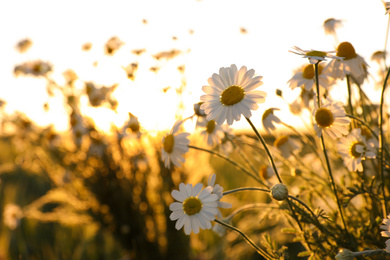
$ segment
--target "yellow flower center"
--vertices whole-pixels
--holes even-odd
[[[138,132],[140,129],[140,125],[136,123],[132,123],[129,125],[129,129],[130,128],[132,132]]]
[[[194,215],[198,213],[199,213],[203,206],[201,200],[196,197],[188,197],[183,203],[183,209],[185,214],[190,215]]]
[[[365,149],[364,143],[360,142],[356,142],[352,144],[350,148],[350,155],[354,158],[358,158],[363,155],[365,151]],[[363,149],[364,151],[362,152],[357,151],[357,146],[359,145],[364,147]]]
[[[320,127],[325,128],[332,126],[332,125],[334,121],[334,117],[332,113],[329,109],[325,108],[321,108],[317,110],[315,114],[315,119],[317,123]]]
[[[263,113],[262,118],[263,122],[270,114],[273,114],[273,109],[271,108],[269,109],[268,109]]]
[[[315,76],[315,69],[313,64],[310,64],[306,66],[305,67],[303,70],[303,74],[302,76],[307,79],[313,79]],[[324,66],[319,65],[318,68],[318,74],[320,75],[322,73],[323,67]]]
[[[207,124],[206,129],[207,133],[211,134],[213,133],[215,129],[216,123],[214,120],[210,120]]]
[[[347,60],[355,58],[357,55],[354,48],[351,43],[347,42],[344,42],[340,43],[337,49],[337,53],[336,56],[340,57],[344,57],[345,60]]]
[[[163,146],[164,150],[168,153],[172,153],[174,145],[174,138],[173,134],[170,134],[166,136],[163,142]]]
[[[314,51],[310,51],[306,53],[306,56],[311,56],[320,57],[324,57],[328,54],[325,52],[320,51],[312,50]]]
[[[220,100],[223,105],[230,106],[240,102],[244,97],[245,95],[244,89],[241,87],[236,85],[232,85],[224,90],[221,95]]]
[[[283,145],[288,141],[288,136],[283,135],[283,136],[278,137],[274,142],[274,146],[278,148],[279,148]]]

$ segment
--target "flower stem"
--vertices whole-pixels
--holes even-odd
[[[261,179],[250,172],[239,164],[235,162],[229,158],[217,152],[202,148],[190,145],[188,145],[188,147],[194,149],[210,153],[211,154],[215,155],[225,160],[233,165],[248,175],[254,179],[262,185],[266,187],[267,187],[267,185],[263,183]]]
[[[379,139],[380,147],[379,146],[380,154],[380,162],[379,173],[381,178],[382,184],[381,186],[383,195],[383,215],[385,219],[387,215],[387,202],[385,186],[385,181],[383,169],[384,153],[384,144],[383,123],[383,115],[384,95],[385,89],[387,85],[387,83],[390,73],[390,68],[389,68],[384,81],[381,93],[380,107],[379,120],[379,131],[380,131],[379,135]]]
[[[276,165],[270,152],[265,142],[265,141],[258,131],[249,118],[245,117],[248,122],[255,133],[258,139],[259,139],[263,146],[267,154],[272,166],[275,173],[280,183],[283,183],[281,178],[276,167]]]
[[[229,224],[224,222],[217,219],[214,220],[214,221],[219,224],[236,232],[240,234],[249,245],[253,247],[252,248],[256,250],[257,254],[258,253],[266,259],[271,259],[271,256],[267,253],[265,249],[263,249],[254,243],[252,239],[251,239],[243,232],[239,229]]]
[[[323,151],[328,171],[329,176],[333,191],[335,195],[338,208],[343,224],[344,229],[346,233],[347,235],[348,233],[347,228],[340,200],[337,191],[336,185],[333,177],[329,159],[327,153],[325,144],[324,140],[324,136],[322,133],[320,137]],[[318,110],[321,106],[320,95],[320,90],[318,78],[318,61],[315,65],[316,88],[317,92],[317,98]]]

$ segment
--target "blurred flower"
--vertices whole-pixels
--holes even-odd
[[[207,121],[209,120],[205,120],[205,121],[199,124],[199,126],[202,126],[206,128],[205,130],[201,131],[201,133],[199,134],[203,135],[206,140],[208,145],[213,147],[214,146],[218,144],[225,135],[222,129],[222,126],[215,124],[217,123],[213,120]]]
[[[278,183],[273,186],[270,191],[272,198],[276,200],[281,201],[287,198],[288,196],[288,190],[286,185],[282,183]]]
[[[268,133],[270,133],[270,130],[275,130],[276,128],[274,124],[275,123],[281,123],[281,120],[276,116],[275,116],[273,112],[276,110],[281,110],[278,108],[269,108],[263,113],[262,118],[262,122],[263,126]]]
[[[121,132],[122,135],[124,136],[130,133],[138,138],[141,136],[140,128],[141,128],[139,120],[138,122],[138,117],[134,116],[133,114],[129,112],[129,119],[123,126]]]
[[[342,25],[342,20],[334,19],[335,18],[330,18],[326,20],[325,20],[323,25],[325,32],[325,34],[331,35],[335,35],[336,34],[335,30]]]
[[[20,41],[19,41],[16,46],[16,49],[21,53],[23,53],[29,50],[33,43],[30,39],[25,39]]]
[[[17,228],[19,224],[21,218],[23,218],[23,212],[21,208],[17,205],[13,204],[6,204],[4,210],[3,215],[4,219],[4,223],[9,229],[13,230]]]
[[[89,51],[92,47],[92,43],[86,42],[88,43],[84,43],[82,46],[82,50],[85,51]]]
[[[390,2],[386,2],[382,0],[382,2],[385,8],[386,12],[385,14],[389,14],[390,12]]]
[[[332,51],[324,52],[326,51],[308,50],[303,50],[300,48],[296,46],[294,46],[290,52],[303,56],[303,58],[308,58],[310,63],[313,64],[315,64],[319,62],[324,61],[328,58],[336,59],[340,59],[342,58],[329,54],[334,52],[336,51]]]
[[[14,70],[14,74],[17,76],[21,75],[19,74],[26,75],[41,76],[45,76],[48,72],[52,71],[52,65],[47,62],[43,62],[43,61],[38,60],[36,61],[31,61],[15,66]]]
[[[118,37],[114,36],[107,41],[105,45],[105,50],[106,54],[111,55],[112,55],[124,44]]]
[[[383,219],[383,225],[380,226],[381,229],[385,231],[381,231],[381,236],[384,237],[390,237],[390,214],[386,217],[388,218]],[[386,243],[386,247],[385,249],[386,251],[390,251],[390,239],[387,239],[385,243]]]
[[[162,155],[162,159],[165,163],[165,167],[170,168],[171,161],[175,166],[180,166],[185,160],[182,155],[189,151],[188,145],[190,141],[186,138],[191,134],[187,133],[177,133],[179,129],[181,124],[183,121],[178,120],[173,127],[169,134],[164,137],[162,141],[163,142]]]
[[[163,51],[158,53],[152,56],[157,60],[164,59],[166,59],[167,60],[175,58],[177,56],[182,53],[181,51],[176,49],[173,49],[169,51]]]
[[[138,63],[131,63],[127,66],[125,67],[121,67],[125,70],[127,78],[131,79],[129,80],[134,80],[135,78],[136,73],[138,69]]]
[[[244,65],[238,72],[236,65],[231,65],[230,67],[220,68],[219,75],[214,73],[208,80],[209,86],[203,86],[202,89],[206,94],[199,99],[204,102],[201,107],[207,115],[207,120],[215,120],[218,125],[221,125],[226,120],[229,125],[232,125],[233,121],[239,121],[242,113],[247,118],[251,117],[251,110],[257,110],[258,106],[257,103],[263,103],[267,94],[262,91],[255,91],[255,89],[263,84],[261,80],[262,76],[253,77],[255,72],[252,68],[249,72]]]
[[[227,155],[231,153],[233,151],[234,147],[232,141],[232,140],[234,137],[233,133],[233,129],[226,124],[223,124],[222,127],[222,131],[224,132],[224,136],[221,140],[220,144],[220,149],[223,154]]]
[[[379,64],[381,64],[384,59],[385,59],[386,55],[387,54],[383,51],[377,51],[373,53],[371,57],[371,60],[377,62]]]
[[[213,188],[212,194],[216,194],[218,197],[217,204],[218,208],[230,208],[232,207],[232,204],[225,202],[219,201],[222,199],[223,195],[223,186],[222,188],[219,184],[215,184],[216,176],[216,174],[210,174],[208,180],[208,186],[214,187]],[[219,209],[218,209],[217,218],[220,219],[222,218],[222,214]]]
[[[339,250],[338,254],[335,257],[336,260],[353,260],[354,258],[353,252],[347,249],[343,248],[344,249]]]
[[[204,124],[207,124],[207,121],[205,111],[200,108],[203,103],[204,102],[198,102],[193,105],[194,111],[194,117],[195,115],[197,119],[195,128],[201,127],[206,125]]]
[[[261,165],[259,171],[259,175],[265,180],[267,180],[273,177],[274,175],[275,177],[275,173],[272,167],[268,165]]]
[[[69,69],[65,71],[64,70],[63,75],[68,85],[72,85],[78,78],[78,75],[71,69]]]
[[[131,53],[138,56],[142,54],[147,50],[145,49],[135,49],[131,51]]]
[[[301,149],[301,146],[297,141],[286,135],[283,135],[279,137],[274,141],[274,146],[278,149],[283,157],[287,159],[291,156],[297,151]]]
[[[101,86],[103,87],[97,87],[94,83],[90,82],[85,82],[86,92],[88,96],[89,102],[93,107],[97,107],[102,105],[103,101],[104,101],[108,102],[111,106],[112,109],[115,109],[117,106],[117,101],[111,96],[112,92],[116,89],[118,85],[116,84],[115,84],[110,87]]]
[[[291,89],[295,89],[297,87],[302,87],[307,91],[313,90],[313,86],[315,82],[315,69],[313,64],[309,64],[305,66],[304,66],[298,70],[288,82],[289,86]],[[332,83],[328,74],[322,69],[324,68],[320,63],[318,66],[318,74],[320,87],[323,87],[324,89],[328,89]]]
[[[314,124],[314,128],[320,138],[321,134],[322,136],[322,131],[326,132],[332,139],[336,139],[348,134],[348,130],[347,127],[350,123],[350,119],[346,115],[342,102],[334,102],[328,98],[325,101],[321,108],[317,108],[313,111],[313,115],[315,120]]]
[[[350,75],[352,79],[356,84],[361,85],[368,75],[367,69],[368,65],[365,61],[360,55],[356,54],[355,50],[352,44],[348,42],[341,42],[337,48],[336,56],[344,58],[341,60],[334,60],[329,63],[325,69],[328,70],[331,76],[337,79],[343,79],[345,75]]]
[[[175,227],[178,231],[184,226],[185,234],[190,235],[192,230],[195,234],[199,233],[199,229],[210,229],[212,226],[210,221],[214,220],[215,216],[218,212],[218,195],[212,194],[213,190],[213,187],[209,186],[202,190],[203,186],[200,182],[193,187],[191,184],[180,183],[179,190],[173,190],[171,194],[173,198],[180,202],[173,202],[169,207],[172,212],[169,217],[173,221],[177,220]]]
[[[361,133],[361,129],[359,128],[354,129],[345,137],[341,137],[337,145],[338,152],[339,152],[343,159],[345,164],[349,171],[363,171],[362,160],[369,158],[375,158],[375,149],[373,145],[371,146],[367,144],[366,139]]]

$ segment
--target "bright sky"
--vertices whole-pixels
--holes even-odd
[[[276,88],[282,89],[287,100],[292,100],[299,92],[289,90],[286,82],[292,77],[292,71],[308,61],[287,51],[295,44],[303,49],[334,50],[333,41],[330,36],[325,36],[322,24],[328,18],[344,19],[343,27],[338,30],[339,41],[348,41],[353,44],[357,52],[369,62],[372,53],[383,49],[388,18],[380,0],[329,0],[325,1],[309,0],[286,0],[270,1],[248,0],[149,0],[93,1],[89,0],[47,1],[0,1],[0,34],[3,38],[0,42],[0,98],[7,101],[7,109],[23,111],[31,118],[41,124],[49,124],[55,122],[58,129],[62,130],[68,128],[68,120],[60,100],[52,99],[49,112],[44,112],[42,105],[47,99],[45,85],[41,80],[13,76],[14,65],[30,60],[40,59],[51,62],[59,75],[68,68],[75,70],[84,81],[92,80],[102,84],[120,83],[116,95],[119,101],[118,114],[100,109],[87,110],[92,114],[99,114],[97,125],[108,130],[111,120],[119,124],[127,119],[128,111],[137,116],[145,129],[170,129],[174,123],[177,100],[175,88],[180,87],[180,76],[176,67],[185,63],[187,87],[183,98],[186,106],[183,117],[193,114],[192,106],[202,94],[201,86],[207,84],[207,79],[221,67],[227,67],[233,64],[255,69],[257,75],[263,76],[264,85],[258,89],[268,92],[268,98],[253,115],[252,120],[260,129],[262,112],[272,106],[288,111],[284,103],[274,95]],[[105,42],[113,36],[119,37],[125,44],[117,55],[110,57],[102,55]],[[161,51],[168,51],[174,48],[187,52],[178,58],[165,63],[157,63],[151,56]],[[136,81],[131,82],[119,68],[137,60],[140,66]],[[18,53],[14,47],[17,42],[28,37],[33,41],[33,47],[25,54]],[[131,50],[144,48],[148,51],[142,57],[131,56]],[[89,41],[94,45],[90,52],[81,52],[81,45]],[[147,70],[149,66],[163,65],[157,75]],[[277,114],[288,123],[294,124],[294,120],[286,114]],[[248,127],[244,120],[232,125],[236,127]],[[91,65],[94,61],[100,62],[96,69]],[[240,33],[240,28],[246,28],[247,34]],[[168,86],[172,87],[165,93],[161,90]]]

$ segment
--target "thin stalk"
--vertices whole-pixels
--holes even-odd
[[[342,209],[341,203],[338,195],[336,185],[333,176],[331,168],[329,159],[327,153],[325,144],[324,140],[324,136],[325,135],[321,134],[321,142],[324,155],[326,163],[328,170],[328,172],[333,191],[335,195],[338,208],[343,224],[346,234],[348,234],[347,227]],[[318,110],[321,106],[320,97],[320,91],[318,77],[318,61],[315,65],[315,76],[316,80],[317,98]]]
[[[383,213],[385,219],[387,215],[387,201],[385,189],[385,180],[383,171],[384,151],[384,144],[383,123],[383,112],[384,98],[384,94],[387,84],[388,79],[390,74],[390,69],[389,69],[386,75],[381,93],[380,105],[379,122],[379,128],[380,134],[379,132],[380,152],[380,164],[379,173],[381,178],[382,184],[381,186],[383,195]]]
[[[280,183],[283,183],[281,178],[276,167],[276,165],[270,152],[265,141],[258,131],[249,118],[245,117],[248,122],[250,125],[252,129],[255,133],[257,137],[262,144],[267,154],[272,166],[275,173]]]
[[[354,114],[353,112],[352,99],[351,86],[350,79],[350,75],[347,74],[346,77],[347,86],[348,94],[348,106],[350,114],[352,115]]]
[[[283,183],[281,178],[276,167],[276,165],[264,139],[263,138],[257,130],[255,126],[254,126],[252,122],[249,118],[245,117],[252,129],[255,133],[258,139],[262,144],[268,156],[269,160],[270,161],[274,171],[280,183]],[[287,200],[287,202],[291,211],[292,215],[294,219],[297,223],[299,227],[300,231],[304,233],[303,228],[298,218],[294,209],[291,204],[290,200]],[[308,246],[311,251],[311,247],[309,243],[307,243]],[[306,241],[306,237],[304,235],[304,237]]]
[[[251,239],[243,232],[239,229],[235,227],[217,219],[214,220],[214,221],[219,224],[227,228],[231,229],[236,232],[240,234],[249,245],[258,253],[262,256],[267,259],[272,259],[272,257],[267,253],[265,249],[263,249],[254,243],[255,242]]]
[[[217,152],[202,148],[190,145],[188,145],[188,147],[193,149],[202,151],[207,152],[211,154],[215,155],[225,160],[233,165],[248,175],[254,179],[259,183],[264,186],[266,187],[268,186],[264,184],[261,179],[256,176],[240,165],[229,158]]]

